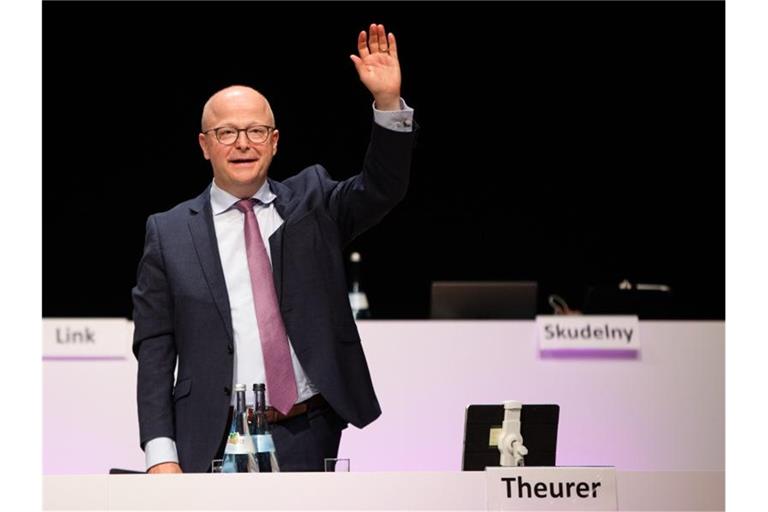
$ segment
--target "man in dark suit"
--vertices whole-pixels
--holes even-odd
[[[311,166],[281,183],[267,178],[267,171],[276,151],[279,135],[269,103],[260,93],[248,87],[234,86],[215,93],[204,106],[199,142],[205,158],[211,161],[214,182],[198,197],[148,219],[145,247],[133,293],[135,330],[133,348],[138,361],[138,407],[141,443],[150,473],[207,471],[213,458],[221,458],[231,415],[233,383],[266,382],[270,422],[282,470],[323,470],[323,458],[336,457],[342,430],[350,423],[362,429],[381,413],[348,300],[344,273],[343,246],[378,221],[406,194],[414,135],[412,127],[413,112],[400,97],[401,79],[395,37],[374,23],[358,37],[358,55],[350,55],[362,82],[374,96],[374,127],[360,174],[342,182],[334,181],[320,165]]]

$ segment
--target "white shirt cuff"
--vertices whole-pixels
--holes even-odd
[[[409,132],[413,131],[413,121],[414,109],[410,107],[400,97],[400,106],[401,110],[393,111],[384,111],[376,109],[374,101],[373,107],[374,113],[374,121],[379,125],[390,130],[402,132]]]
[[[178,456],[175,441],[167,437],[159,437],[151,440],[146,443],[144,448],[146,468],[148,470],[155,465],[166,462],[173,462],[178,463]]]

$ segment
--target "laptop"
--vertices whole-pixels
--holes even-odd
[[[500,465],[500,453],[497,446],[504,417],[504,405],[469,405],[466,410],[462,464],[462,471],[481,471],[488,467],[496,467]],[[521,411],[521,433],[524,446],[529,450],[524,459],[525,466],[556,466],[557,431],[559,418],[559,405],[535,405],[523,404]]]
[[[537,311],[537,283],[533,281],[440,281],[432,283],[431,294],[431,309],[430,316],[434,319],[534,319]]]

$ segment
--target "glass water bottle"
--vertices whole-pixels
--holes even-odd
[[[257,459],[260,472],[280,472],[275,447],[266,415],[265,384],[261,383],[253,385],[255,400],[253,423],[254,427],[253,431],[257,454]]]
[[[248,425],[245,395],[246,388],[245,384],[235,384],[236,404],[225,448],[222,466],[222,472],[229,473],[259,472],[259,466],[256,460],[256,452]]]
[[[361,257],[359,252],[353,252],[350,256],[350,274],[351,286],[348,294],[351,308],[355,319],[366,319],[371,317],[368,301],[366,294],[363,290],[361,284]]]

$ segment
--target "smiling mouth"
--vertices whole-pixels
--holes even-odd
[[[256,162],[258,160],[254,159],[234,159],[229,161],[231,164],[236,165],[248,165]]]

